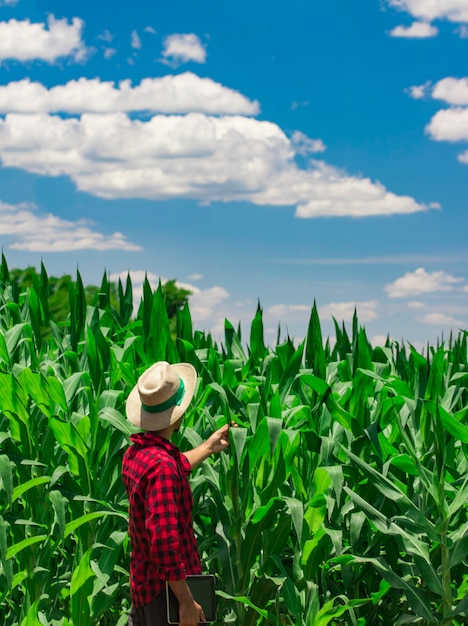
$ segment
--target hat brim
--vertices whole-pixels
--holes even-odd
[[[194,395],[197,378],[197,374],[195,368],[190,364],[186,363],[171,364],[170,366],[180,377],[183,381],[185,386],[185,392],[180,405],[175,405],[166,410],[159,413],[151,413],[143,409],[138,388],[138,384],[133,388],[128,397],[126,404],[126,412],[128,420],[133,424],[139,428],[146,431],[154,431],[161,430],[175,423],[180,419],[187,409]],[[148,371],[157,366],[159,364],[153,364]]]

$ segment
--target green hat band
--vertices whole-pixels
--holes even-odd
[[[146,411],[152,413],[157,413],[162,412],[176,405],[180,405],[184,395],[185,395],[185,386],[183,380],[179,376],[180,383],[179,387],[176,393],[164,402],[160,404],[156,405],[147,405],[142,402],[142,408]]]

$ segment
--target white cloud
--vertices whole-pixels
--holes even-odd
[[[113,40],[113,35],[107,30],[104,31],[104,32],[97,36],[97,39],[104,41],[108,43],[112,42]]]
[[[387,341],[387,336],[385,335],[374,335],[370,340],[370,344],[373,346],[381,346],[381,347],[385,346],[385,345]]]
[[[424,84],[410,87],[407,91],[412,98],[417,99],[421,99],[426,97],[430,91],[431,81],[427,81]]]
[[[206,50],[197,35],[192,33],[188,34],[175,34],[165,37],[163,55],[164,59],[178,63],[185,63],[190,62],[205,63],[206,59]]]
[[[20,0],[0,0],[0,6],[15,6],[19,1]]]
[[[387,0],[389,5],[409,13],[414,17],[420,20],[428,21],[432,21],[436,19],[445,19],[452,22],[459,23],[468,22],[468,0]]]
[[[203,275],[198,273],[195,273],[188,276],[187,275],[187,280],[193,280],[197,281],[202,279],[203,277]]]
[[[131,34],[131,47],[135,49],[141,49],[142,43],[141,45],[141,40],[136,30],[133,30]]]
[[[411,301],[407,303],[408,308],[416,309],[420,309],[425,307],[426,306],[423,302],[419,301]]]
[[[452,105],[468,105],[468,77],[461,78],[447,77],[437,82],[432,89],[432,98],[440,100]]]
[[[32,23],[28,20],[19,21],[11,18],[8,22],[0,22],[0,59],[13,59],[23,62],[40,60],[52,63],[63,57],[70,57],[77,61],[82,61],[86,58],[88,51],[81,38],[83,26],[83,21],[75,16],[69,24],[67,19],[56,19],[50,15],[46,23]]]
[[[321,319],[325,319],[333,317],[338,321],[352,321],[355,310],[356,310],[360,322],[367,322],[378,318],[378,302],[373,300],[371,301],[365,301],[357,302],[353,301],[343,302],[333,302],[319,307],[319,312]]]
[[[378,182],[347,175],[321,162],[311,162],[307,169],[300,169],[294,162],[294,149],[286,136],[276,124],[239,116],[211,117],[196,113],[173,116],[156,115],[148,121],[132,120],[123,113],[103,115],[85,114],[78,119],[44,115],[27,115],[12,113],[0,122],[0,156],[5,166],[16,167],[41,175],[70,177],[81,190],[106,198],[146,198],[156,200],[172,198],[191,198],[202,202],[219,201],[246,201],[261,205],[297,206],[296,217],[343,216],[363,217],[368,216],[413,213],[427,209],[410,197],[394,195]]]
[[[305,305],[299,304],[295,305],[281,304],[277,304],[269,307],[266,312],[268,315],[281,321],[292,316],[296,318],[297,317],[309,316],[311,311],[311,305]]]
[[[259,112],[258,102],[249,100],[237,91],[227,88],[208,78],[201,78],[192,73],[187,72],[174,76],[168,75],[161,78],[145,78],[139,84],[133,87],[130,80],[121,80],[116,87],[115,82],[103,82],[98,79],[81,78],[49,89],[40,83],[27,79],[0,86],[0,113],[18,112],[31,113],[61,112],[74,114],[88,112],[104,113],[122,111],[155,111],[167,113],[202,112],[213,114],[231,114],[254,115]]]
[[[104,58],[107,59],[111,59],[117,52],[118,51],[114,48],[106,48],[104,51]]]
[[[215,286],[210,288],[202,290],[197,290],[190,298],[190,307],[191,313],[194,323],[199,323],[210,319],[216,309],[229,297],[229,292],[223,287]]]
[[[146,28],[145,26],[144,32],[146,32],[154,35],[158,33],[157,32],[152,26],[147,26]]]
[[[426,127],[426,132],[433,140],[454,142],[463,141],[468,141],[468,97],[468,78],[445,77],[435,84],[431,91],[432,98],[440,100],[452,105],[450,108],[441,110],[436,113]],[[458,155],[458,159],[460,163],[468,164],[468,150]]]
[[[418,39],[435,37],[439,32],[437,28],[426,22],[414,22],[409,26],[403,26],[401,25],[396,27],[389,33],[392,37],[399,38],[414,38]]]
[[[451,327],[453,326],[460,327],[464,325],[464,322],[456,319],[444,313],[432,312],[418,318],[418,322],[419,321],[426,324],[439,326],[444,327]]]
[[[297,153],[303,156],[313,153],[320,153],[325,151],[326,147],[321,139],[314,139],[310,138],[306,135],[300,131],[295,131],[291,137],[291,141]]]
[[[291,106],[291,110],[293,110],[293,111],[301,108],[306,107],[310,104],[310,101],[292,101]]]
[[[0,201],[0,236],[12,237],[12,243],[7,246],[12,249],[34,252],[67,252],[75,250],[91,249],[104,251],[114,249],[129,251],[141,250],[140,247],[127,241],[122,234],[117,232],[110,235],[104,235],[92,229],[93,222],[84,220],[68,221],[49,213],[41,213],[35,206],[26,204],[12,205]]]
[[[385,290],[390,298],[411,297],[419,295],[443,291],[453,291],[458,284],[465,280],[459,277],[455,277],[442,271],[428,272],[423,268],[419,268],[413,272],[409,272],[392,283],[386,285]]]
[[[459,141],[468,140],[468,108],[462,108],[458,107],[439,111],[435,114],[426,128],[426,132],[435,140],[440,141],[449,141],[454,142]]]

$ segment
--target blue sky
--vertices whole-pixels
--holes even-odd
[[[136,297],[145,272],[153,282],[174,278],[192,290],[191,307],[196,326],[219,335],[225,318],[243,323],[245,335],[260,299],[268,338],[275,340],[278,325],[296,339],[304,337],[312,303],[316,300],[325,335],[333,336],[332,316],[349,325],[355,307],[372,341],[381,342],[386,335],[421,346],[468,325],[468,210],[468,0],[345,0],[225,2],[176,0],[170,3],[72,0],[0,0],[0,242],[10,267],[45,264],[50,275],[81,272],[85,283],[99,283],[105,270],[114,278],[131,270]]]

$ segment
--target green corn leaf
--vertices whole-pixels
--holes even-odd
[[[345,613],[351,610],[353,607],[360,606],[366,602],[366,600],[354,602],[350,602],[348,598],[339,596],[325,603],[316,615],[313,621],[313,626],[327,626],[333,620],[340,617]],[[338,602],[342,602],[339,605]]]
[[[53,490],[49,492],[48,496],[52,504],[54,510],[55,516],[59,529],[60,536],[63,540],[65,538],[66,526],[66,500],[63,496],[61,492],[57,490]]]
[[[463,562],[468,557],[468,522],[465,522],[464,524],[457,528],[455,532],[450,535],[449,562],[449,566],[451,569],[456,567],[458,564]]]
[[[12,495],[12,502],[19,498],[24,494],[31,489],[43,484],[47,484],[51,481],[51,477],[47,476],[41,476],[29,480],[21,484],[14,488]]]
[[[302,503],[298,499],[284,496],[283,499],[286,504],[288,510],[292,520],[298,543],[300,544],[302,541],[302,536],[304,517],[304,509]]]
[[[340,444],[341,448],[354,463],[359,466],[364,473],[369,477],[376,488],[387,498],[392,501],[407,515],[421,526],[431,539],[437,541],[437,536],[434,525],[428,519],[415,505],[390,479],[371,467],[371,466]]]
[[[220,590],[216,590],[216,595],[223,598],[237,602],[249,607],[254,610],[254,611],[268,621],[268,611],[254,605],[247,597],[243,596],[234,596]]]
[[[17,323],[9,330],[4,333],[4,338],[8,352],[11,358],[15,350],[23,339],[23,335],[27,333],[27,329],[31,327],[26,323]]]
[[[134,425],[117,410],[109,406],[102,409],[99,413],[99,418],[110,424],[124,434],[127,439],[133,434],[139,431]]]
[[[433,402],[428,402],[427,406],[434,414],[439,413],[441,422],[443,426],[448,432],[451,435],[456,439],[466,444],[468,443],[468,427],[461,423],[452,415],[439,405]]]
[[[65,531],[65,537],[67,537],[71,534],[75,532],[78,528],[85,524],[94,520],[99,519],[105,517],[116,516],[121,518],[127,521],[127,516],[121,513],[114,511],[98,511],[86,514],[79,517],[66,524]]]
[[[40,302],[36,290],[31,286],[28,290],[28,306],[31,323],[32,330],[35,338],[37,349],[40,349],[42,344],[41,327],[41,311]]]
[[[323,346],[323,340],[320,321],[316,304],[316,302],[314,301],[308,326],[305,350],[305,365],[307,369],[311,369],[318,378],[324,380],[326,379],[326,361],[325,352]]]
[[[251,324],[250,335],[250,357],[254,363],[261,360],[265,357],[267,351],[264,342],[263,315],[260,303],[258,303],[256,314]]]
[[[3,331],[0,331],[0,359],[4,361],[4,362],[9,368],[10,364],[10,357],[6,341],[4,335]]]
[[[25,539],[9,547],[7,551],[6,558],[11,560],[17,554],[22,551],[38,543],[41,543],[48,539],[48,535],[37,535]]]
[[[13,473],[11,465],[11,461],[7,455],[0,455],[0,479],[4,489],[7,495],[7,501],[11,504],[13,497]]]
[[[7,582],[8,588],[12,588],[13,584],[14,571],[13,570],[13,561],[10,559],[8,550],[8,526],[3,517],[0,514],[0,562],[2,567],[3,573],[5,577]]]
[[[241,467],[244,457],[244,452],[246,444],[247,438],[247,434],[248,430],[245,428],[239,427],[229,429],[230,439],[233,443],[233,447],[237,465],[237,470],[240,471]]]
[[[78,566],[73,570],[70,587],[70,610],[73,626],[87,626],[90,622],[90,604],[88,599],[91,595],[93,584],[93,579],[95,575],[90,566],[90,560],[91,550],[87,550],[79,562]]]
[[[379,558],[372,558],[352,557],[352,563],[367,563],[372,565],[381,575],[385,579],[395,588],[402,590],[405,594],[409,604],[417,615],[431,623],[437,623],[436,618],[430,609],[430,603],[426,594],[411,583],[401,577],[393,571],[383,559]]]
[[[31,605],[27,611],[26,617],[21,621],[21,626],[43,626],[43,623],[39,620],[38,616],[39,604],[40,600],[38,599]]]

